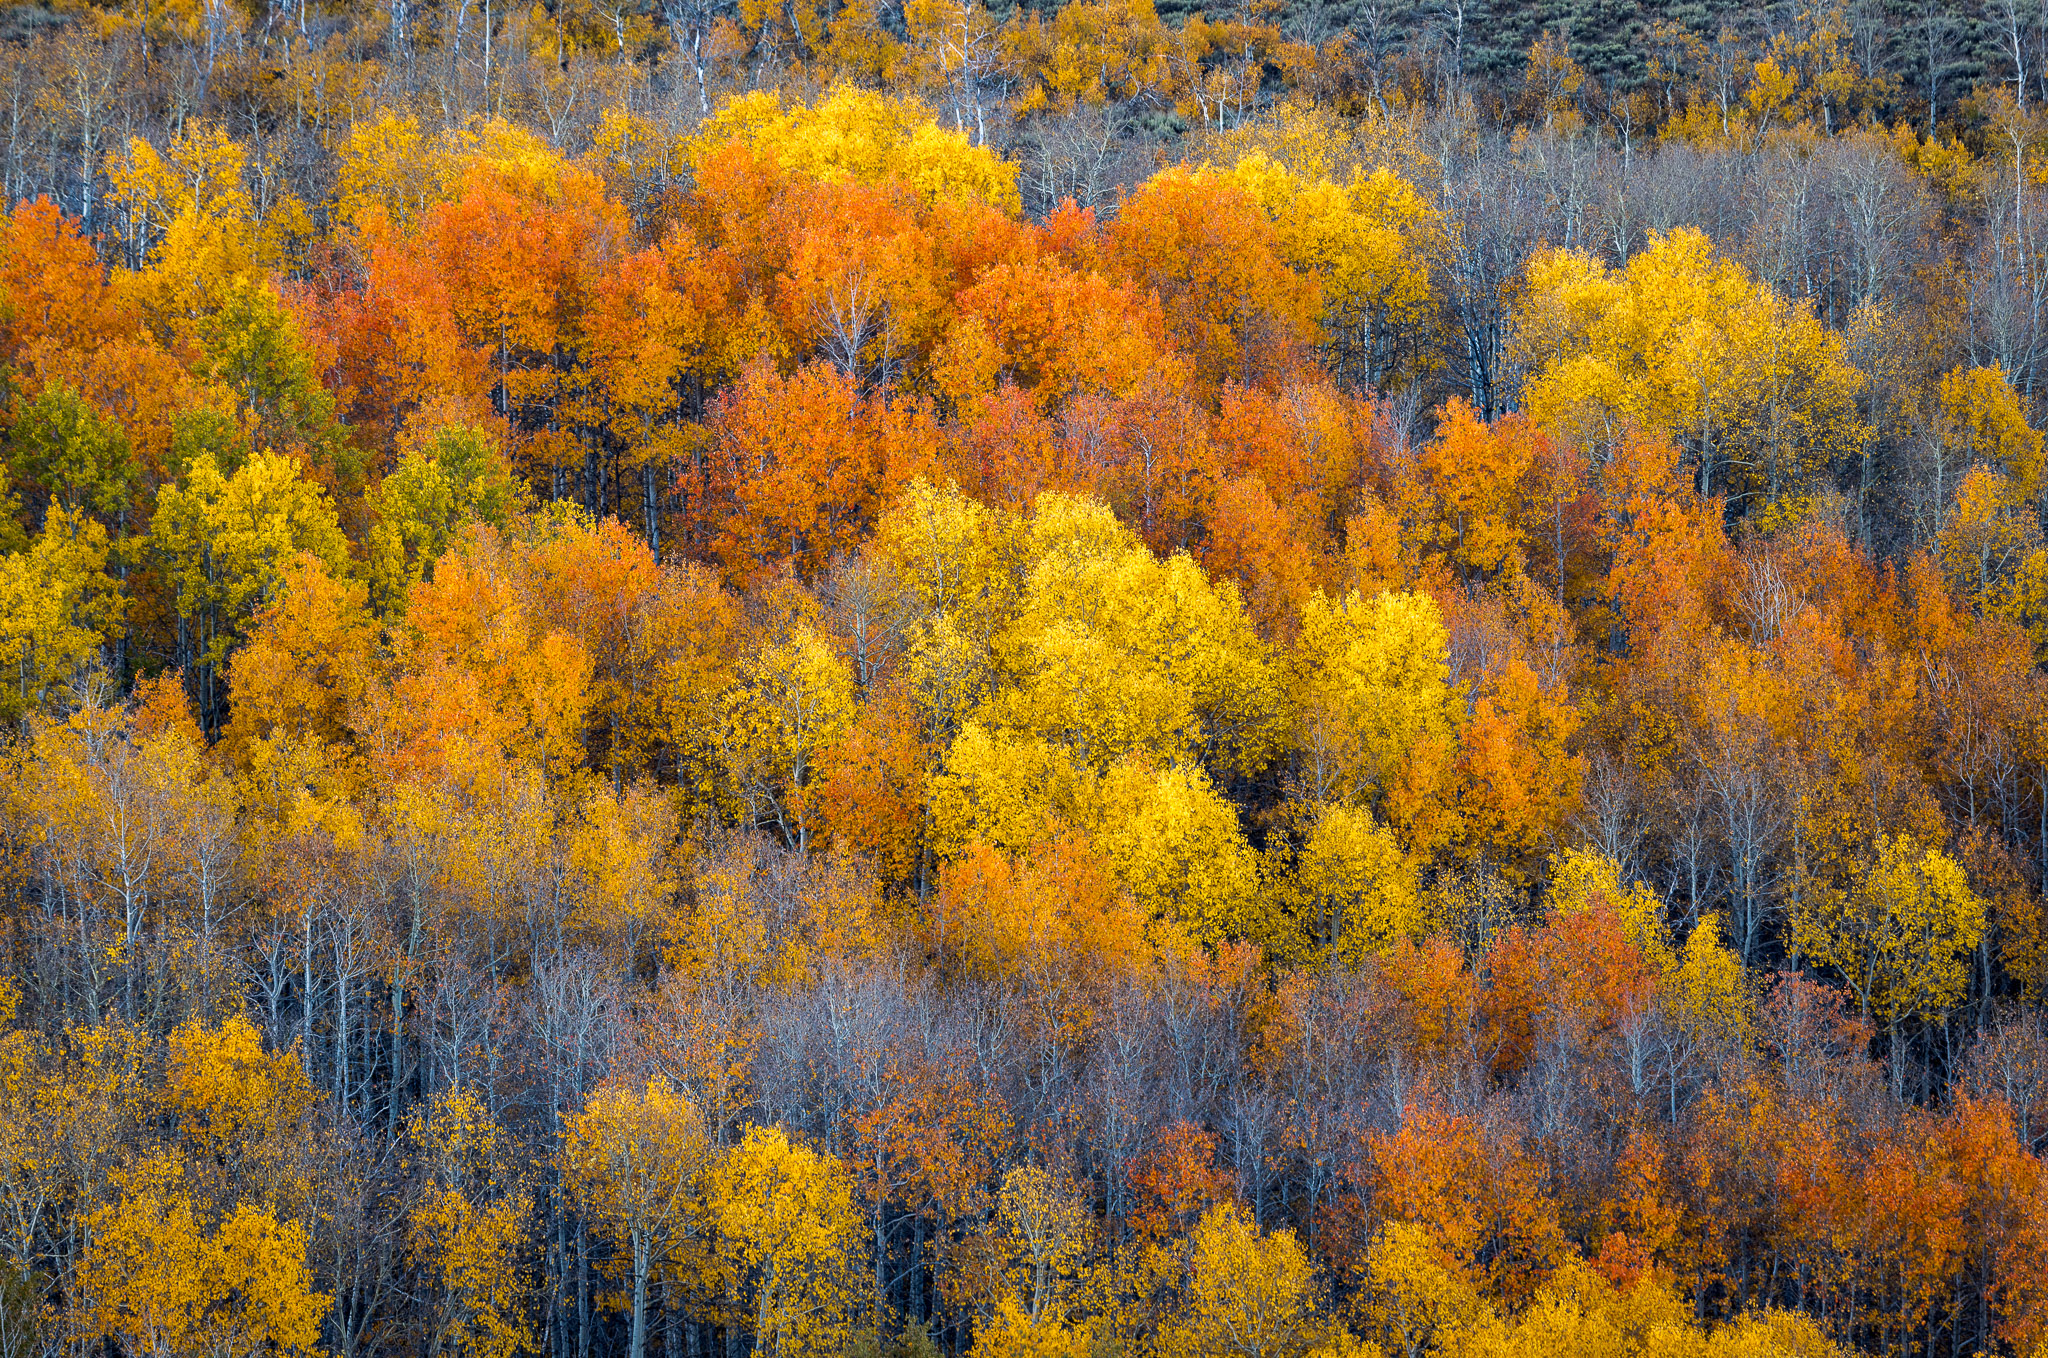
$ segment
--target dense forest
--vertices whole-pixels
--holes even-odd
[[[1117,0],[989,11],[977,0],[546,0],[57,1],[0,23],[0,726],[0,1358],[472,1355],[488,1358],[1565,1358],[2048,1354],[2048,7],[1297,2],[1202,12]]]

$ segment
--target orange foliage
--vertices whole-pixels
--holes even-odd
[[[1373,1137],[1373,1156],[1378,1169],[1374,1204],[1386,1219],[1416,1224],[1426,1231],[1442,1264],[1470,1284],[1511,1303],[1524,1300],[1564,1256],[1565,1242],[1554,1205],[1542,1190],[1539,1170],[1516,1143],[1515,1129],[1486,1127],[1467,1115],[1452,1115],[1423,1101],[1407,1109],[1399,1132]]]

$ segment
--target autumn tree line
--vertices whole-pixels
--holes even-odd
[[[1047,1356],[2048,1353],[2048,747],[2043,166],[2033,31],[2015,10],[2011,59],[1916,103],[1899,45],[1859,48],[1848,10],[1640,36],[1641,78],[1616,78],[1569,32],[1540,33],[1509,72],[1372,44],[1370,7],[1310,41],[1290,13],[1163,19],[1142,3],[992,17],[980,8],[203,4],[52,10],[0,49],[0,344],[7,499],[1,521],[0,1351],[31,1353]]]

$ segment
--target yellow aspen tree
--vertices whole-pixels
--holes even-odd
[[[151,526],[151,538],[180,621],[181,659],[197,672],[201,716],[210,722],[215,703],[214,674],[248,631],[289,565],[302,552],[312,553],[336,578],[349,574],[349,550],[332,505],[323,489],[301,477],[297,462],[282,453],[258,452],[232,473],[224,473],[210,454],[200,454],[175,484],[162,488]]]
[[[1950,450],[1958,475],[1973,464],[2001,472],[2012,484],[2015,499],[2022,504],[2034,504],[2043,493],[2043,434],[2030,426],[2023,399],[1997,367],[1957,368],[1942,377],[1936,395],[1937,410],[1935,436]]]
[[[1702,916],[1675,957],[1668,962],[1663,981],[1665,1002],[1684,1034],[1696,1044],[1742,1049],[1753,1034],[1755,999],[1751,982],[1735,952],[1724,945],[1720,915],[1712,913]]]
[[[813,828],[808,795],[821,774],[820,757],[842,737],[856,715],[855,685],[850,670],[823,636],[808,624],[798,623],[783,641],[766,645],[741,664],[738,677],[724,704],[723,753],[728,773],[753,825],[775,828],[792,847],[807,848]]]
[[[456,1352],[488,1358],[507,1358],[539,1352],[531,1327],[521,1319],[527,1301],[521,1271],[532,1205],[531,1195],[521,1190],[494,1201],[474,1203],[461,1191],[433,1189],[410,1215],[410,1237],[415,1256],[425,1262],[447,1301],[441,1318],[443,1339]]]
[[[1218,777],[1256,773],[1267,763],[1279,742],[1281,693],[1277,673],[1232,584],[1213,581],[1184,553],[1162,560],[1140,544],[1105,553],[1059,550],[1046,553],[1031,572],[1017,620],[996,646],[1003,668],[1016,684],[995,706],[1008,727],[1069,746],[1079,760],[1100,771],[1134,754],[1164,763],[1198,759]]]
[[[123,1001],[132,1017],[167,998],[166,992],[189,980],[169,967],[166,953],[139,946],[152,925],[181,924],[165,910],[176,896],[165,888],[184,875],[191,862],[175,839],[215,802],[221,789],[203,769],[199,751],[182,733],[162,731],[137,739],[128,711],[98,706],[97,695],[88,690],[88,703],[63,724],[38,724],[31,748],[35,779],[22,790],[22,808],[38,829],[48,868],[65,882],[80,942],[77,979],[97,988],[110,964],[125,969]]]
[[[803,1358],[840,1352],[850,1333],[868,1271],[860,1257],[865,1248],[866,1228],[853,1199],[852,1180],[836,1158],[793,1143],[779,1129],[754,1127],[707,1172],[707,1212],[716,1231],[723,1264],[751,1282],[751,1322],[755,1352],[775,1358]]]
[[[1415,866],[1389,829],[1375,821],[1369,809],[1329,803],[1319,809],[1296,860],[1294,882],[1299,920],[1317,954],[1353,963],[1385,950],[1404,937],[1420,937],[1426,930],[1426,914]]]
[[[1099,1351],[1091,1327],[1085,1324],[1070,1324],[1060,1313],[1050,1312],[1036,1318],[1012,1296],[1000,1297],[989,1320],[977,1325],[969,1358],[1089,1358]]]
[[[1407,179],[1383,165],[1367,171],[1354,167],[1349,184],[1340,184],[1327,172],[1312,178],[1255,149],[1219,175],[1248,193],[1273,224],[1282,258],[1295,270],[1318,279],[1324,346],[1338,370],[1356,374],[1377,387],[1415,361],[1428,309],[1434,300],[1428,274],[1433,240],[1440,228],[1438,213]]]
[[[1090,1241],[1092,1222],[1085,1203],[1073,1185],[1033,1163],[1014,1167],[1005,1177],[998,1196],[998,1218],[1012,1257],[1011,1286],[1033,1324],[1064,1314],[1064,1302]]]
[[[104,647],[122,633],[127,603],[118,581],[109,572],[111,552],[106,529],[82,512],[52,506],[42,530],[26,549],[0,557],[0,677],[0,718],[15,719],[58,705],[101,655]]]
[[[372,521],[366,537],[370,603],[380,617],[403,616],[412,584],[431,576],[433,567],[466,523],[484,522],[502,530],[519,503],[520,491],[503,468],[500,451],[484,431],[461,425],[446,425],[408,443],[397,466],[365,498]]]
[[[1766,522],[1791,522],[1828,465],[1851,456],[1868,431],[1856,408],[1864,379],[1849,362],[1843,338],[1822,326],[1808,304],[1782,296],[1735,262],[1719,256],[1705,233],[1685,226],[1652,238],[1623,268],[1612,270],[1580,252],[1551,250],[1530,260],[1516,343],[1533,371],[1523,398],[1532,417],[1553,434],[1597,446],[1612,446],[1631,424],[1663,432],[1686,446],[1701,494],[1729,494],[1736,503],[1764,510]]]
[[[8,1267],[25,1276],[40,1263],[38,1249],[46,1221],[55,1220],[63,1185],[61,1157],[51,1141],[53,1104],[47,1051],[28,1030],[13,1029],[0,1036],[0,1249],[4,1249]],[[19,992],[9,983],[0,982],[0,1006],[11,1029]]]
[[[2031,596],[2038,588],[2038,559],[2042,549],[2037,512],[2031,500],[2023,496],[2013,478],[1990,467],[1975,464],[1960,474],[1953,492],[1953,503],[1942,506],[1942,527],[1935,540],[1935,556],[1947,581],[1960,595],[1986,611],[2004,612],[2024,626],[2038,615],[2038,600]]]
[[[1022,852],[1048,838],[1054,818],[1073,805],[1084,772],[1075,767],[1072,754],[1045,741],[1009,735],[975,722],[964,728],[947,753],[944,771],[931,779],[932,844],[940,853],[950,855],[979,840],[1011,853]]]
[[[216,305],[228,286],[278,262],[263,258],[251,199],[244,185],[247,151],[219,125],[194,122],[162,152],[143,138],[131,138],[126,155],[109,166],[110,197],[128,211],[151,244],[150,267],[136,279],[137,290],[157,315],[167,321],[187,320]]]
[[[879,576],[894,585],[893,614],[903,620],[903,670],[906,694],[917,711],[924,740],[939,747],[950,746],[988,697],[994,676],[990,642],[1012,622],[1021,588],[1017,520],[994,513],[950,482],[939,488],[921,478],[912,481],[878,521],[873,551]]]
[[[307,1232],[297,1221],[280,1222],[269,1210],[241,1203],[216,1226],[208,1222],[184,1189],[175,1164],[160,1158],[146,1161],[126,1174],[122,1198],[89,1217],[90,1242],[80,1265],[78,1283],[79,1318],[87,1335],[115,1340],[132,1353],[205,1354],[236,1358],[263,1353],[318,1355],[321,1323],[332,1299],[314,1291],[306,1260]]]
[[[1427,1228],[1413,1222],[1388,1221],[1374,1239],[1363,1267],[1365,1285],[1358,1305],[1369,1335],[1379,1338],[1393,1358],[1422,1358],[1426,1355],[1458,1351],[1459,1340],[1489,1314],[1476,1289],[1448,1264]]]
[[[679,829],[674,803],[648,782],[617,788],[605,784],[592,788],[577,809],[568,850],[573,906],[570,923],[578,934],[610,948],[625,966],[635,965],[646,948],[663,944],[676,927],[672,909],[679,880],[675,843]]]
[[[1298,779],[1310,800],[1366,800],[1385,788],[1419,746],[1453,747],[1456,729],[1448,662],[1448,635],[1436,604],[1424,594],[1389,592],[1368,598],[1354,592],[1334,601],[1318,592],[1306,605],[1293,659],[1292,684],[1298,720]]]
[[[274,1179],[303,1136],[302,1121],[317,1099],[297,1051],[266,1053],[260,1032],[246,1019],[236,1014],[215,1026],[193,1019],[173,1031],[167,1041],[167,1102],[178,1118],[180,1131],[204,1164],[220,1166],[227,1183],[240,1189]]]
[[[1272,917],[1271,902],[1259,891],[1258,862],[1240,827],[1237,809],[1219,793],[1198,767],[1172,768],[1157,772],[1142,764],[1124,762],[1093,785],[1082,809],[1094,851],[1112,867],[1122,885],[1151,917],[1179,923],[1199,943],[1241,939],[1265,946],[1273,942],[1279,923]]]
[[[394,226],[409,227],[442,188],[435,150],[423,136],[418,117],[387,109],[355,119],[335,149],[336,181],[333,220],[349,228],[357,227],[376,212]]]
[[[785,172],[811,180],[903,181],[931,201],[982,202],[1014,214],[1022,206],[1017,185],[1018,167],[963,133],[941,128],[931,110],[917,100],[839,85],[813,107],[784,108],[779,93],[759,90],[732,98],[702,124],[687,153],[696,164],[734,141],[774,157]]]
[[[1800,1313],[1774,1309],[1748,1313],[1709,1331],[1695,1324],[1658,1326],[1650,1331],[1640,1352],[1647,1358],[1840,1358],[1848,1350],[1834,1343],[1814,1320]]]
[[[1792,919],[1791,936],[1794,953],[1837,972],[1857,1000],[1865,1018],[1877,1018],[1894,1037],[1894,1077],[1901,1078],[1899,1027],[1911,1018],[1939,1022],[1963,997],[1969,984],[1972,956],[1985,928],[1985,902],[1970,889],[1963,867],[1942,851],[1901,835],[1880,837],[1876,862],[1869,864],[1855,885],[1846,891],[1821,887],[1806,893]]]
[[[540,1351],[537,1340],[525,1317],[528,1301],[525,1268],[533,1201],[530,1189],[503,1174],[504,1135],[475,1094],[461,1091],[437,1097],[428,1111],[414,1115],[407,1134],[424,1163],[425,1183],[408,1216],[408,1248],[435,1285],[434,1321],[442,1341],[456,1352],[490,1358],[511,1358]]]
[[[640,1088],[608,1083],[590,1096],[581,1112],[570,1118],[562,1133],[563,1182],[577,1208],[629,1253],[632,1282],[629,1358],[645,1358],[648,1282],[657,1264],[675,1252],[694,1225],[698,1177],[706,1162],[709,1146],[703,1122],[694,1105],[657,1076]]]
[[[1318,1336],[1317,1288],[1313,1268],[1291,1229],[1264,1234],[1233,1204],[1225,1203],[1208,1210],[1190,1235],[1185,1302],[1179,1313],[1161,1330],[1156,1347],[1162,1358],[1300,1358]]]

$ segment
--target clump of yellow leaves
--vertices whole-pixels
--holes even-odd
[[[85,514],[52,507],[43,528],[26,550],[0,555],[0,670],[9,680],[0,691],[0,719],[17,720],[30,713],[46,710],[68,695],[72,685],[99,655],[103,644],[121,633],[126,609],[117,581],[109,572],[111,553],[106,529]]]
[[[269,1209],[240,1203],[217,1225],[212,1225],[185,1189],[175,1161],[148,1159],[121,1176],[121,1198],[87,1218],[90,1240],[77,1280],[88,1334],[113,1339],[135,1353],[208,1353],[234,1358],[260,1353],[317,1354],[321,1323],[331,1299],[314,1291],[306,1260],[307,1232],[295,1221],[280,1222]]]
[[[743,1278],[751,1287],[749,1317],[757,1350],[799,1357],[840,1353],[849,1337],[864,1283],[860,1267],[864,1233],[849,1174],[836,1158],[790,1141],[780,1129],[754,1127],[707,1172],[705,1208],[719,1245],[709,1268],[736,1289]]]
[[[969,200],[989,203],[1013,214],[1021,210],[1016,166],[973,142],[965,133],[941,128],[931,111],[915,100],[840,85],[814,106],[785,108],[778,91],[757,91],[733,98],[704,123],[689,151],[695,164],[735,140],[773,158],[786,173],[813,180],[902,181],[929,200]]]
[[[1527,409],[1552,434],[1589,446],[1612,447],[1630,425],[1664,432],[1687,450],[1701,494],[1726,494],[1746,506],[1792,516],[1831,463],[1859,452],[1866,430],[1856,407],[1863,380],[1849,362],[1843,338],[1820,325],[1809,305],[1782,297],[1735,262],[1720,258],[1705,235],[1688,227],[1658,237],[1619,270],[1572,251],[1554,251],[1531,260],[1517,338],[1534,370],[1524,392]]]
[[[645,1352],[648,1282],[656,1265],[679,1248],[691,1228],[696,1179],[709,1153],[703,1121],[690,1102],[658,1077],[637,1088],[623,1083],[608,1084],[593,1095],[563,1131],[563,1181],[571,1199],[630,1259],[632,1325],[629,1352],[637,1358]]]
[[[1945,852],[1902,835],[1879,838],[1876,861],[1866,866],[1858,882],[1846,890],[1818,886],[1804,895],[1791,923],[1794,951],[1837,972],[1868,1015],[1892,1028],[1913,1017],[1937,1022],[1965,995],[1972,957],[1985,927],[1985,902],[1970,889],[1964,868]]]
[[[1383,793],[1411,760],[1437,758],[1455,746],[1457,713],[1449,677],[1447,633],[1437,604],[1421,593],[1385,592],[1369,599],[1355,592],[1335,601],[1317,592],[1305,607],[1292,669],[1306,795],[1311,799],[1373,800]]]
[[[291,1181],[291,1159],[303,1136],[304,1120],[317,1099],[297,1051],[266,1054],[260,1032],[238,1014],[213,1027],[194,1020],[178,1027],[168,1038],[168,1100],[185,1140],[199,1155],[201,1164],[219,1164],[231,1184],[267,1184],[274,1195],[298,1196],[301,1190]]]
[[[1324,340],[1342,367],[1379,386],[1406,377],[1422,358],[1419,352],[1434,304],[1429,277],[1430,259],[1440,227],[1439,214],[1406,178],[1387,166],[1351,166],[1346,180],[1341,169],[1314,177],[1254,149],[1226,169],[1207,173],[1245,191],[1272,223],[1283,260],[1295,270],[1316,280],[1320,290]]]
[[[1189,1239],[1185,1308],[1159,1334],[1156,1349],[1161,1358],[1199,1358],[1226,1353],[1253,1354],[1302,1352],[1317,1335],[1318,1311],[1314,1269],[1291,1229],[1264,1234],[1234,1203],[1214,1206],[1199,1220]]]
[[[1363,807],[1332,803],[1320,808],[1297,859],[1295,882],[1299,915],[1311,945],[1329,957],[1354,963],[1368,955],[1382,952],[1403,937],[1420,938],[1428,923],[1416,868],[1391,831]]]
[[[129,278],[161,318],[193,316],[215,303],[229,283],[259,279],[287,263],[296,242],[313,236],[313,225],[304,203],[288,192],[252,195],[247,150],[218,125],[194,123],[163,152],[141,137],[130,140],[125,157],[110,165],[111,199],[127,208],[152,245],[150,268]],[[258,173],[256,181],[267,184],[275,177]]]
[[[1517,1313],[1503,1314],[1445,1264],[1420,1228],[1395,1221],[1383,1227],[1369,1254],[1358,1313],[1368,1335],[1380,1342],[1379,1352],[1410,1358],[1531,1358],[1535,1355],[1572,1355],[1576,1358],[1761,1358],[1766,1354],[1798,1358],[1832,1358],[1838,1351],[1810,1319],[1779,1311],[1753,1312],[1711,1331],[1695,1321],[1692,1308],[1651,1271],[1621,1287],[1578,1258],[1564,1262]]]
[[[426,1183],[409,1219],[410,1248],[436,1285],[432,1315],[440,1334],[456,1351],[498,1358],[536,1351],[535,1337],[525,1321],[526,1291],[522,1264],[533,1206],[531,1192],[520,1183],[500,1180],[504,1135],[474,1092],[462,1091],[438,1097],[424,1115],[416,1115],[409,1131],[416,1149],[426,1162]]]

